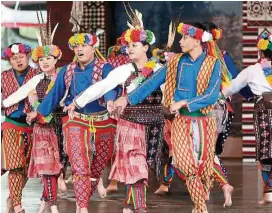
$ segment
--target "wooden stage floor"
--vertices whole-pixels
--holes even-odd
[[[272,213],[272,204],[263,206],[258,205],[257,202],[261,194],[260,176],[257,171],[257,165],[255,164],[242,163],[238,161],[225,161],[225,165],[228,170],[230,183],[236,188],[233,195],[233,206],[225,209],[222,206],[224,199],[223,194],[216,184],[212,191],[210,200],[208,203],[208,207],[209,213]],[[192,209],[192,203],[183,183],[179,179],[175,178],[171,188],[171,193],[165,196],[158,196],[153,194],[158,185],[152,172],[149,181],[149,186],[147,196],[147,204],[150,213],[186,213],[190,213]],[[104,199],[102,199],[96,193],[89,202],[89,213],[122,213],[122,210],[125,197],[125,188],[123,184],[119,184],[119,192]],[[39,180],[30,179],[27,184],[23,192],[23,205],[27,213],[37,213],[39,208],[40,199],[42,191],[42,186]],[[66,198],[58,199],[59,213],[75,213],[75,199],[72,184],[68,185],[68,194]],[[1,179],[1,212],[5,212],[5,199],[8,195],[7,179],[7,175],[4,175]],[[106,186],[107,182],[108,170],[103,173],[103,178]]]

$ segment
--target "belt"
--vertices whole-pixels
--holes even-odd
[[[89,115],[83,114],[76,112],[74,112],[74,117],[81,119],[85,121],[89,121],[89,127],[90,125],[89,131],[92,133],[96,133],[96,129],[94,125],[94,122],[103,121],[109,119],[109,115],[108,112],[107,112],[103,114],[95,114]]]

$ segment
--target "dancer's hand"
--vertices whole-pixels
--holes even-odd
[[[28,112],[26,120],[29,125],[31,124],[33,120],[37,118],[38,114],[37,111],[34,111],[29,113]]]
[[[125,98],[127,97],[121,97],[117,99],[114,103],[114,109],[119,111],[117,112],[121,114],[122,114],[128,103],[127,99]]]
[[[73,119],[74,117],[74,112],[76,108],[75,104],[73,102],[69,105],[64,107],[63,112],[68,112],[68,115],[70,119]]]
[[[179,115],[179,109],[183,107],[187,104],[186,101],[182,100],[182,101],[172,103],[170,106],[170,111],[172,114],[176,114],[176,116]]]
[[[114,111],[114,102],[111,100],[107,102],[107,109],[110,114]]]

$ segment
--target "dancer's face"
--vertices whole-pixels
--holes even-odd
[[[55,70],[55,66],[57,62],[57,59],[52,56],[49,56],[45,57],[39,58],[39,65],[42,71],[46,73]]]
[[[28,65],[28,56],[24,53],[17,53],[19,54],[14,54],[9,60],[11,66],[15,71],[19,73],[23,73],[26,69]]]
[[[183,35],[180,41],[179,42],[181,48],[183,53],[189,53],[193,50],[200,45],[201,45],[200,41],[188,35]]]
[[[145,56],[147,52],[149,47],[147,46],[149,45],[144,45],[140,42],[130,42],[128,45],[127,50],[129,58],[133,61],[134,61],[142,57],[144,53]]]
[[[80,45],[82,44],[78,45],[77,44],[74,48],[74,52],[76,57],[77,57],[78,62],[84,65],[87,64],[94,59],[95,48],[92,46],[85,44]]]

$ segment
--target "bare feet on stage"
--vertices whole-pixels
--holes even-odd
[[[107,195],[107,191],[104,186],[103,183],[103,179],[101,178],[100,177],[99,181],[97,189],[98,187],[98,193],[101,198],[105,198]]]
[[[133,211],[132,210],[128,208],[124,208],[123,211],[123,213],[133,213]]]
[[[272,192],[268,192],[270,193],[264,193],[262,200],[258,201],[258,204],[261,205],[268,204],[272,203]]]
[[[5,213],[14,213],[14,210],[12,202],[10,198],[9,197],[6,199],[6,203],[7,205]]]
[[[42,201],[40,205],[40,208],[38,213],[45,213],[47,208],[47,203],[44,201]]]
[[[76,213],[80,213],[80,208],[76,202]]]
[[[154,194],[159,195],[166,195],[169,191],[169,187],[165,185],[161,184],[159,188],[160,189],[157,189],[154,193]]]
[[[225,202],[223,205],[224,209],[226,207],[230,207],[232,204],[232,194],[234,190],[234,189],[231,185],[227,184],[225,184],[222,188],[224,194]]]
[[[25,211],[22,207],[21,205],[17,205],[19,206],[14,207],[14,212],[17,213],[25,213]]]
[[[117,192],[118,190],[118,182],[115,180],[111,180],[109,185],[106,189],[106,193],[108,194],[112,194]]]
[[[63,178],[63,174],[62,172],[58,179],[58,190],[61,197],[66,195],[67,193],[67,188],[65,182]]]
[[[73,175],[70,175],[68,179],[66,181],[65,179],[65,184],[69,184],[72,183],[73,185]]]
[[[51,213],[59,213],[58,209],[56,205],[52,205],[51,208]]]

